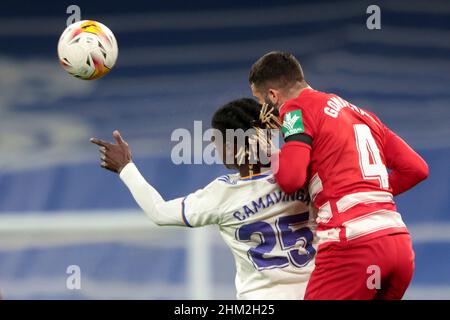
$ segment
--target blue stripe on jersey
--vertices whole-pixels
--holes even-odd
[[[220,176],[218,179],[218,180],[226,182],[226,181],[230,181],[228,180],[230,179],[228,175],[223,175],[225,176]]]
[[[186,217],[185,212],[185,201],[186,197],[184,198],[183,199],[181,205],[182,205],[182,209],[181,212],[183,221],[185,224],[187,226],[192,228],[192,227],[189,223]]]

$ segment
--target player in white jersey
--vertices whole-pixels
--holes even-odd
[[[251,165],[248,158],[241,163],[236,160],[226,167],[239,170],[238,174],[231,174],[217,178],[204,188],[181,198],[165,201],[157,191],[145,180],[131,160],[131,154],[127,144],[116,130],[113,135],[117,143],[113,144],[94,138],[90,140],[99,146],[102,154],[102,167],[120,173],[120,177],[127,186],[138,204],[157,225],[164,225],[197,227],[214,224],[218,225],[222,237],[233,253],[236,266],[236,287],[238,299],[303,299],[309,277],[313,269],[316,246],[314,235],[316,217],[309,213],[309,196],[302,189],[290,195],[283,192],[276,183],[273,174],[263,167],[260,162]],[[265,126],[260,119],[261,106],[253,99],[240,99],[231,102],[219,109],[215,114],[212,121],[213,128],[222,133],[227,129],[239,129],[248,130],[257,124],[261,129]],[[222,156],[232,151],[234,160],[239,152],[234,143],[226,143],[217,149]],[[245,147],[248,151],[251,142],[245,140]]]

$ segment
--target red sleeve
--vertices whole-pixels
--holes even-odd
[[[310,160],[311,145],[300,141],[289,141],[286,139],[298,134],[290,135],[290,131],[284,130],[284,126],[287,120],[292,114],[300,120],[296,122],[299,129],[299,134],[309,136],[312,139],[314,139],[314,124],[313,115],[310,110],[305,110],[295,100],[290,100],[280,109],[280,115],[283,125],[283,135],[286,142],[282,147],[279,153],[272,157],[272,170],[278,183],[283,191],[287,193],[291,193],[296,191],[300,188],[304,186],[307,178],[307,171]]]
[[[389,182],[393,191],[393,195],[398,195],[410,189],[420,182],[424,180],[428,177],[429,171],[427,163],[404,141],[392,131],[385,127],[384,152],[387,167],[391,170],[389,177]]]
[[[300,111],[301,122],[303,129],[301,133],[309,136],[314,139],[315,127],[315,120],[313,114],[311,110],[307,110],[291,99],[290,101],[287,101],[279,111],[281,120],[284,125],[286,115],[293,112]]]
[[[284,144],[281,149],[280,152],[272,157],[272,170],[278,183],[283,191],[287,193],[291,193],[296,191],[301,188],[305,184],[307,177],[307,169],[309,164],[310,158],[311,147],[303,142],[291,141]]]

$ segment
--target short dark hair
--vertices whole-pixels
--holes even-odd
[[[303,69],[298,61],[291,53],[276,51],[266,54],[257,60],[253,65],[249,74],[249,80],[250,84],[253,84],[258,87],[268,84],[272,85],[278,88],[284,88],[297,82],[302,82],[304,79]]]
[[[245,135],[248,129],[253,129],[254,133],[250,132],[251,136],[245,136],[244,145],[239,146],[239,150],[233,150],[235,158],[243,149],[245,153],[245,161],[248,165],[252,160],[257,160],[262,166],[258,151],[262,145],[266,150],[271,148],[272,135],[268,131],[266,136],[261,130],[270,130],[273,126],[271,118],[269,114],[273,117],[279,117],[278,110],[272,108],[268,111],[255,100],[250,98],[240,98],[232,101],[219,108],[212,117],[211,126],[222,134],[222,138],[228,139],[227,134],[227,130],[243,130]],[[256,145],[251,142],[251,138],[256,138]],[[233,135],[234,143],[238,141],[237,137]],[[264,116],[260,117],[262,113]]]
[[[248,130],[254,126],[255,121],[258,121],[261,109],[261,105],[253,99],[249,98],[243,98],[234,100],[226,104],[217,110],[214,115],[211,122],[212,127],[221,131],[224,136],[227,129],[237,130],[236,129]]]

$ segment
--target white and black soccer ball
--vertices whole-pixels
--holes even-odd
[[[116,39],[114,35],[110,29],[101,23],[91,20],[83,20],[70,25],[65,29],[60,38],[58,44],[58,54],[60,62],[64,69],[70,74],[75,77],[86,80],[98,79],[106,74],[112,69],[116,62],[118,55],[118,47]]]

